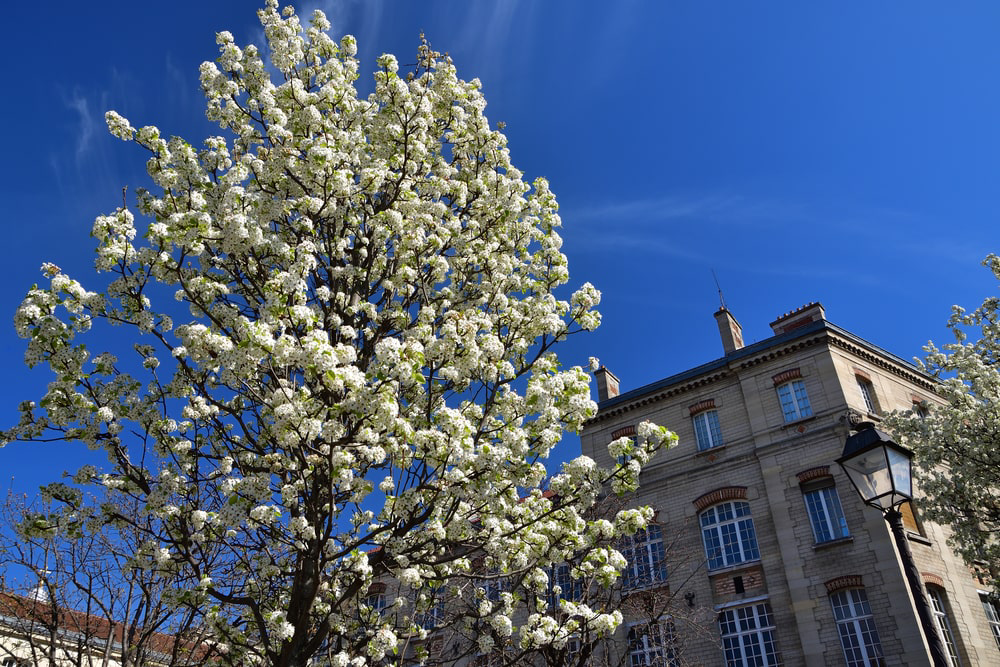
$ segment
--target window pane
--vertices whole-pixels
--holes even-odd
[[[849,536],[846,520],[839,499],[836,488],[832,486],[804,493],[804,497],[816,542],[820,543]]]
[[[1000,649],[1000,604],[985,594],[981,594],[980,599],[994,638],[997,644],[998,649]]]
[[[797,380],[792,383],[794,390],[800,417],[810,416],[812,413],[804,382]]]
[[[785,421],[794,421],[798,416],[797,411],[789,383],[778,387],[779,399]]]
[[[877,414],[877,410],[873,395],[874,393],[873,388],[870,382],[860,377],[857,377],[857,382],[862,401],[867,411],[871,414]]]
[[[759,559],[759,554],[753,522],[750,516],[749,504],[745,502],[727,502],[708,509],[700,517],[704,545],[709,569],[713,569]]]

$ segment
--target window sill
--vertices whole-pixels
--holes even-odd
[[[906,532],[906,536],[909,541],[929,546],[933,544],[932,540],[918,533],[907,530]]]
[[[782,424],[781,428],[789,428],[796,427],[807,422],[814,420],[817,418],[815,414],[809,416],[800,418],[792,421],[787,421]]]
[[[748,569],[753,567],[757,567],[761,565],[761,561],[759,558],[754,560],[746,561],[737,564],[725,566],[715,569],[711,569],[707,571],[708,575],[712,577],[719,575],[727,575],[744,569]]]
[[[853,536],[848,536],[813,544],[814,551],[822,551],[834,547],[845,544],[853,543],[854,539]]]
[[[726,444],[722,444],[717,446],[706,449],[700,449],[695,452],[695,456],[704,457],[712,456],[716,454],[725,450],[727,446]]]
[[[622,598],[628,598],[634,596],[650,595],[665,591],[669,597],[669,581],[663,580],[640,586],[636,586],[622,589]]]

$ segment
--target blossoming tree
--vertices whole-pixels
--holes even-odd
[[[988,297],[972,314],[955,305],[948,325],[955,337],[955,342],[938,347],[928,342],[922,367],[942,380],[937,392],[947,405],[909,413],[896,413],[886,421],[902,443],[915,450],[914,461],[920,471],[921,508],[928,517],[952,528],[951,542],[970,565],[974,565],[992,578],[994,589],[1000,584],[1000,489],[1000,367],[1000,298]],[[991,254],[983,263],[1000,279],[1000,257]]]
[[[142,235],[126,205],[94,222],[98,270],[112,277],[103,291],[91,291],[53,265],[42,267],[50,283],[30,290],[15,319],[30,365],[47,364],[56,376],[42,400],[22,404],[20,424],[3,434],[5,440],[78,440],[107,453],[107,465],[81,469],[74,479],[112,501],[98,505],[116,526],[127,522],[146,536],[132,563],[178,581],[174,604],[197,611],[230,661],[278,665],[359,665],[434,659],[432,640],[446,628],[473,642],[445,656],[486,654],[503,643],[522,664],[530,652],[563,647],[582,632],[609,634],[622,619],[618,610],[568,600],[545,605],[552,565],[573,561],[571,579],[582,586],[611,587],[624,563],[614,540],[645,525],[649,510],[623,510],[605,518],[590,511],[606,488],[622,493],[635,487],[642,463],[675,437],[660,426],[642,425],[637,440],[612,443],[623,464],[605,471],[581,456],[550,478],[542,462],[562,436],[595,413],[585,369],[560,367],[552,346],[572,333],[597,327],[599,292],[586,284],[564,301],[555,291],[568,281],[555,198],[541,178],[529,186],[510,161],[505,137],[487,123],[479,82],[459,80],[451,60],[421,43],[413,72],[401,74],[392,55],[380,57],[372,94],[359,98],[354,39],[330,40],[328,20],[318,11],[307,26],[273,0],[259,14],[267,38],[268,65],[256,46],[238,47],[228,32],[218,34],[219,59],[200,68],[208,117],[223,129],[199,148],[108,112],[110,132],[147,150],[152,189],[138,191],[137,210],[150,221]],[[130,348],[92,354],[81,341],[97,321],[129,329]],[[135,504],[135,517],[113,510]],[[493,595],[490,580],[509,582]],[[379,597],[388,581],[395,595]]]

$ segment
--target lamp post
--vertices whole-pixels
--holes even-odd
[[[891,528],[921,624],[935,667],[951,667],[906,537],[899,506],[912,499],[912,453],[896,443],[885,433],[876,429],[872,422],[862,422],[846,440],[844,452],[837,462],[843,469],[865,503],[880,510]]]

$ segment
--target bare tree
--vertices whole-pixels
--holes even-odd
[[[39,663],[85,666],[108,665],[111,660],[125,667],[153,664],[179,667],[203,663],[215,653],[195,609],[174,596],[176,583],[162,573],[136,566],[132,559],[143,537],[127,523],[107,520],[116,513],[136,515],[135,508],[122,504],[113,509],[107,506],[102,520],[81,502],[81,496],[64,485],[52,485],[43,499],[29,502],[25,496],[9,494],[0,512],[0,571],[4,587],[0,591],[0,633],[8,640],[0,644],[2,654]],[[59,498],[59,505],[50,504],[51,497]]]

